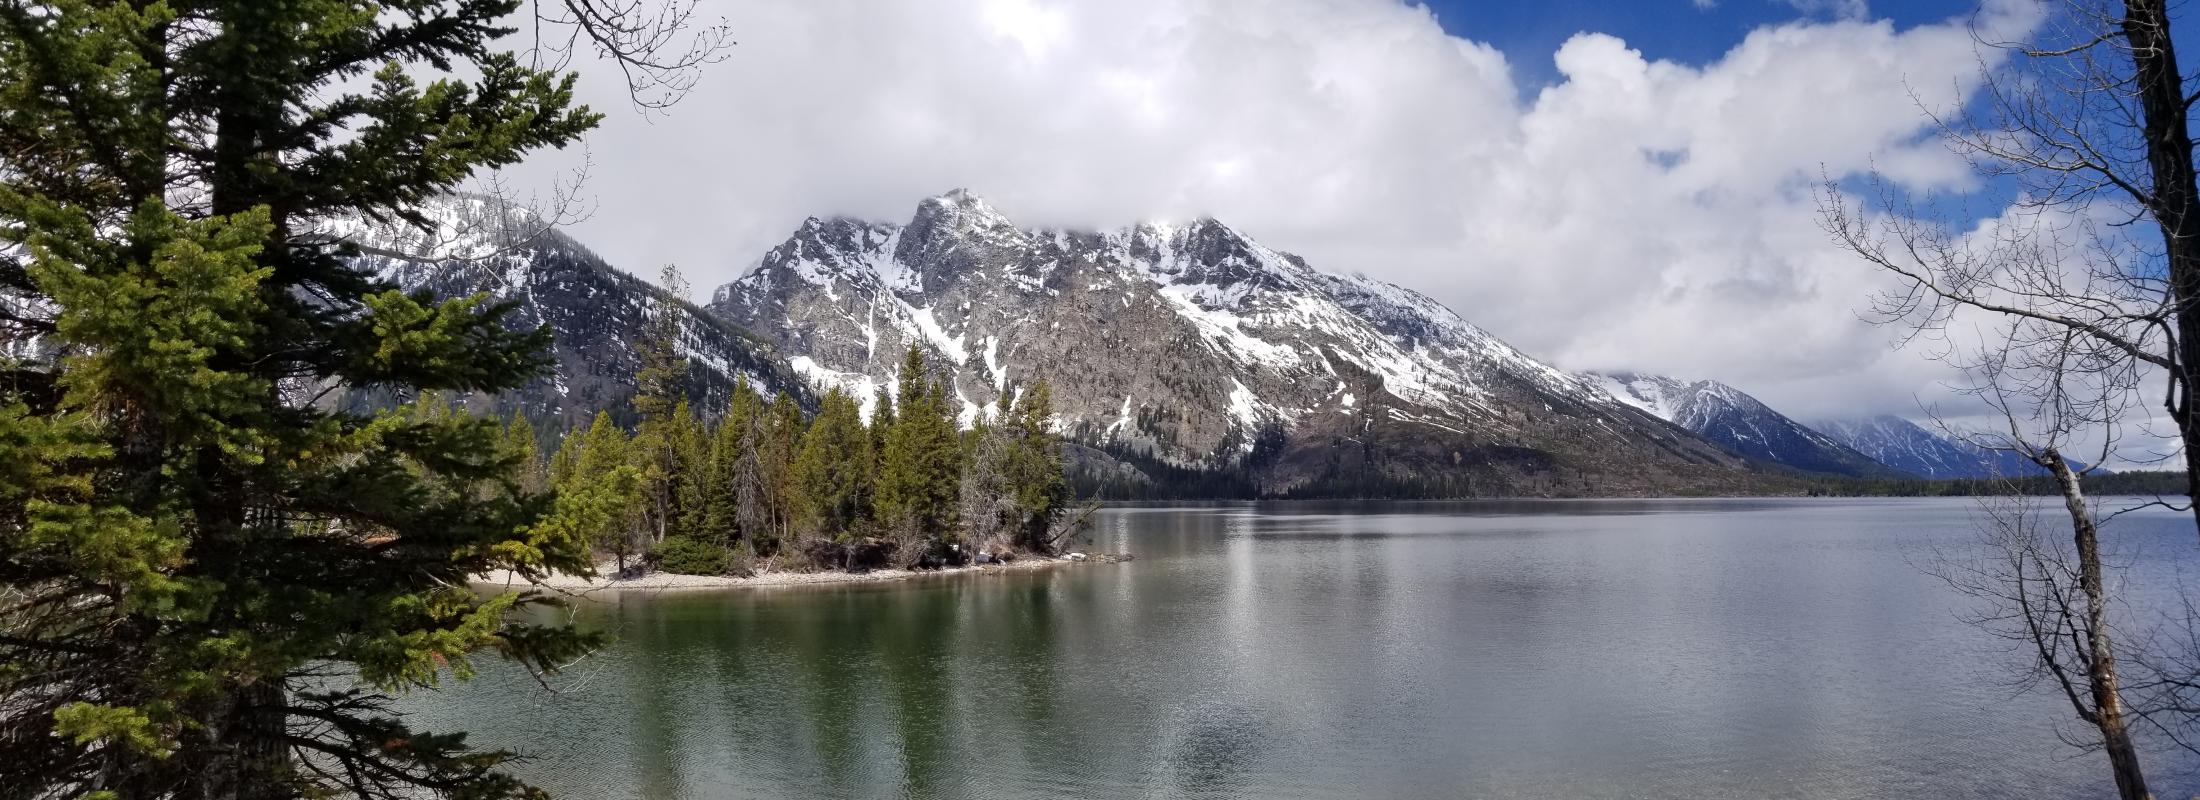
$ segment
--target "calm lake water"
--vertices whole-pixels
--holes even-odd
[[[1972,603],[1921,571],[1921,565],[1977,548],[1973,502],[1945,500],[1739,500],[1237,505],[1104,511],[1088,548],[1136,553],[1133,563],[851,587],[618,596],[586,606],[581,624],[614,630],[619,643],[543,690],[526,677],[499,670],[454,690],[409,698],[418,725],[472,729],[475,741],[535,755],[520,772],[566,798],[1425,798],[1448,797],[1729,798],[2103,797],[2113,795],[2101,759],[2056,741],[2069,707],[2053,694],[2011,690],[2010,650],[1957,618]],[[2136,586],[2200,580],[2200,551],[2188,516],[2148,511],[2120,517],[2110,528]],[[2200,758],[2158,752],[2148,764],[2159,797],[2200,792]]]

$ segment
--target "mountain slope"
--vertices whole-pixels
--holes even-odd
[[[1593,382],[1532,360],[1426,297],[1385,283],[1321,272],[1211,219],[1098,232],[1021,229],[978,197],[960,191],[924,200],[906,225],[842,218],[809,220],[742,278],[717,290],[709,310],[753,330],[768,332],[795,367],[820,385],[844,385],[866,396],[891,382],[902,353],[912,344],[926,350],[969,422],[1040,378],[1050,382],[1060,423],[1073,438],[1131,461],[1246,472],[1263,491],[1376,491],[1404,484],[1458,494],[1566,495],[1735,490],[1764,480],[1739,458],[1611,398]]]
[[[1859,477],[1887,477],[1894,472],[1886,464],[1839,441],[1775,411],[1757,399],[1726,384],[1710,380],[1687,382],[1664,376],[1624,372],[1588,373],[1618,400],[1701,435],[1743,455],[1807,471]]]
[[[600,409],[626,418],[638,359],[635,348],[661,289],[617,270],[564,234],[547,228],[524,211],[487,198],[456,196],[440,199],[424,210],[433,223],[429,229],[342,219],[322,225],[321,234],[350,241],[360,247],[359,263],[410,290],[425,290],[442,299],[484,292],[499,301],[518,301],[510,322],[520,327],[549,326],[554,340],[551,373],[488,402],[499,415],[520,408],[553,431],[584,424]],[[701,409],[721,408],[735,381],[744,378],[765,392],[791,391],[808,406],[812,397],[805,382],[762,339],[682,301],[683,333],[679,346],[690,362],[689,393]],[[353,398],[353,402],[376,402],[375,398]]]
[[[1829,436],[1885,464],[1911,474],[1928,478],[1977,478],[2045,475],[2044,469],[2015,453],[1989,450],[1955,440],[1896,416],[1882,415],[1855,419],[1821,421],[1814,425]]]

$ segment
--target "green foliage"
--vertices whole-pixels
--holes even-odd
[[[536,593],[475,594],[467,576],[494,569],[587,572],[589,536],[616,514],[636,476],[624,464],[556,496],[530,491],[510,430],[451,410],[445,396],[491,394],[523,385],[543,368],[544,331],[510,329],[507,304],[410,294],[348,265],[349,246],[314,238],[320,221],[341,216],[424,222],[416,206],[472,175],[572,141],[599,118],[572,101],[572,78],[535,70],[492,48],[516,0],[59,2],[0,5],[0,287],[28,313],[11,324],[69,354],[59,362],[6,363],[0,394],[0,780],[9,796],[529,796],[529,788],[498,770],[509,754],[471,750],[460,735],[412,731],[389,709],[389,693],[468,675],[484,649],[539,670],[553,668],[596,642],[566,627],[530,625],[519,611],[550,600]],[[319,387],[381,390],[422,400],[392,413],[361,415],[312,404]]]
[[[870,504],[873,460],[870,433],[865,429],[856,402],[836,387],[824,396],[819,413],[802,439],[799,455],[791,468],[795,525],[802,530],[812,531],[837,541],[846,541],[866,514]]]
[[[650,304],[644,331],[634,344],[640,364],[635,376],[637,391],[633,401],[637,414],[644,421],[669,419],[683,394],[687,365],[679,350],[685,313],[674,298],[685,295],[685,282],[676,266],[668,264],[660,272],[661,287],[667,293],[655,297]]]
[[[673,482],[672,529],[707,541],[730,542],[730,539],[712,539],[700,534],[707,526],[713,494],[711,480],[713,474],[712,449],[709,427],[695,417],[687,402],[683,399],[675,411],[672,440]]]
[[[636,345],[641,365],[635,375],[637,390],[632,402],[641,420],[629,454],[634,466],[642,472],[644,483],[641,531],[633,545],[637,549],[649,546],[671,534],[683,519],[680,488],[685,428],[694,422],[683,393],[687,363],[679,353],[684,313],[673,297],[685,289],[677,268],[668,264],[661,273],[669,294],[657,296],[651,304],[646,328]]]
[[[873,469],[874,478],[881,467],[886,448],[886,435],[893,427],[896,417],[894,406],[895,397],[882,385],[876,391],[869,427],[874,464]]]
[[[923,531],[953,531],[962,467],[957,427],[945,402],[945,390],[929,378],[921,351],[913,346],[906,355],[899,377],[899,391],[892,425],[885,431],[885,447],[876,481],[876,517],[885,525],[905,524]]]
[[[684,536],[670,536],[658,543],[653,553],[660,569],[671,573],[701,575],[722,575],[731,571],[733,562],[732,551],[727,546],[717,543],[700,541]]]
[[[741,538],[737,464],[741,461],[743,437],[756,415],[760,400],[744,379],[737,382],[727,408],[716,426],[708,429],[703,468],[693,481],[691,489],[700,510],[689,527],[688,535],[700,541],[729,546]]]
[[[575,492],[600,486],[613,474],[629,474],[633,476],[632,484],[608,497],[609,510],[596,526],[585,530],[586,542],[593,549],[608,552],[616,557],[621,571],[629,569],[629,560],[646,552],[646,491],[649,479],[644,468],[637,465],[634,445],[625,432],[613,422],[609,413],[600,411],[584,434],[567,438],[567,448],[578,448],[569,460],[573,468],[557,489],[561,492]]]
[[[539,453],[539,445],[535,428],[524,414],[516,413],[505,424],[502,447],[507,456],[516,462],[517,478],[522,489],[531,493],[544,491],[549,486],[549,478]]]
[[[963,525],[981,546],[1000,545],[1042,551],[1052,549],[1051,530],[1070,500],[1059,444],[1050,429],[1051,399],[1049,387],[1043,381],[1025,390],[1012,406],[1010,396],[1002,396],[998,421],[973,429],[962,474],[960,509]]]
[[[801,410],[788,393],[780,392],[755,428],[759,438],[756,445],[755,474],[760,486],[764,528],[747,528],[748,539],[762,552],[775,552],[788,534],[794,508],[793,465],[804,429]]]
[[[1044,550],[1051,547],[1051,530],[1071,501],[1059,441],[1051,429],[1052,408],[1050,387],[1044,380],[1028,388],[1016,402],[1013,413],[1003,427],[1013,431],[1004,468],[1018,517],[1014,521],[1017,543],[1026,548]]]

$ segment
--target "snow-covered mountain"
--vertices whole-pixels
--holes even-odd
[[[1954,439],[1896,416],[1882,415],[1863,418],[1819,421],[1813,427],[1850,447],[1896,469],[1925,478],[1976,478],[2045,475],[2044,469],[2015,453],[1986,449]]]
[[[1885,476],[1892,472],[1882,462],[1778,412],[1738,389],[1715,380],[1685,381],[1665,376],[1626,372],[1586,373],[1618,400],[1694,432],[1746,456],[1809,471],[1854,476]]]
[[[1770,480],[1745,461],[1608,395],[1599,383],[1529,358],[1425,296],[1377,280],[1318,271],[1296,256],[1269,250],[1218,220],[1144,224],[1108,231],[1022,229],[977,196],[959,191],[922,201],[908,223],[811,218],[742,278],[718,289],[708,309],[769,337],[817,386],[844,385],[866,398],[891,381],[906,347],[921,347],[950,384],[966,422],[988,413],[995,400],[1046,379],[1065,432],[1124,461],[1110,468],[1134,471],[1139,463],[1244,470],[1271,494],[1313,488],[1413,486],[1463,494],[1604,494],[1736,490]]]
[[[552,371],[523,388],[489,401],[498,414],[522,408],[547,432],[584,424],[600,409],[626,416],[638,359],[636,347],[656,299],[666,294],[655,285],[618,271],[578,243],[515,206],[484,197],[455,196],[438,199],[421,209],[429,225],[377,224],[355,219],[326,221],[312,234],[350,241],[362,252],[357,261],[408,291],[425,290],[442,299],[485,292],[495,300],[517,302],[510,324],[521,327],[548,325],[554,338]],[[806,382],[761,338],[682,301],[683,331],[680,347],[690,360],[689,393],[702,409],[720,408],[736,379],[745,378],[765,392],[791,391],[807,405],[812,400]],[[377,398],[365,397],[353,402],[375,403]]]

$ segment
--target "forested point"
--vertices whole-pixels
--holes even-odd
[[[580,535],[622,575],[658,570],[682,574],[747,576],[757,571],[936,567],[1054,552],[1062,536],[1060,521],[1071,500],[1058,438],[1050,428],[1051,392],[1043,381],[1008,394],[968,430],[960,428],[946,388],[929,377],[922,352],[907,353],[894,393],[879,391],[867,422],[857,399],[837,387],[825,393],[816,414],[807,416],[788,393],[768,399],[742,380],[724,408],[703,414],[681,395],[679,381],[686,368],[668,344],[677,337],[669,330],[645,338],[634,406],[641,422],[629,433],[606,410],[563,435],[545,456],[532,423],[518,414],[505,422],[504,442],[526,485],[566,494],[586,492],[621,474],[615,512]],[[447,402],[417,403],[418,414],[454,414]]]

